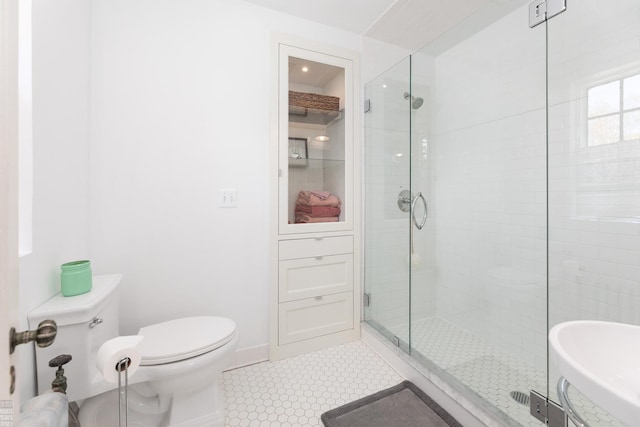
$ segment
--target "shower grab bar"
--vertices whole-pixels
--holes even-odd
[[[418,192],[415,197],[411,206],[412,216],[414,223],[419,231],[424,227],[427,219],[427,203],[424,197],[421,192]],[[419,198],[421,198],[424,208],[423,216],[419,224],[416,219],[415,214],[415,206]]]
[[[570,383],[564,377],[560,377],[557,384],[557,390],[559,398],[561,405],[569,419],[578,427],[590,427],[584,419],[579,415],[578,415],[569,399],[568,394],[568,390]]]

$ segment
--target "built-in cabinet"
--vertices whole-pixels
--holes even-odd
[[[359,338],[360,306],[359,217],[359,169],[354,160],[358,158],[355,102],[358,94],[356,83],[357,59],[355,53],[277,35],[273,42],[273,58],[274,66],[272,118],[272,203],[273,207],[272,236],[270,316],[270,358],[276,360]]]

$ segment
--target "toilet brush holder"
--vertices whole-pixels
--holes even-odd
[[[66,297],[83,294],[89,292],[92,288],[92,275],[90,261],[86,260],[67,262],[61,265],[61,294]]]

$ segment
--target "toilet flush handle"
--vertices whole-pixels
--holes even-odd
[[[89,329],[90,327],[91,329],[104,322],[102,318],[94,317],[89,325]]]

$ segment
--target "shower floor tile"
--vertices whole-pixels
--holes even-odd
[[[528,403],[524,405],[511,398],[510,392],[521,392],[528,396],[531,389],[546,395],[547,385],[546,371],[541,370],[472,334],[438,317],[431,317],[412,322],[412,348],[441,369],[446,371],[464,385],[467,393],[473,393],[492,405],[505,415],[505,425],[514,426],[541,427],[545,424],[530,416]],[[594,425],[623,427],[605,412],[593,404],[587,399],[570,389],[570,398],[579,413]],[[388,328],[396,336],[408,336],[408,324]]]
[[[529,391],[533,389],[545,394],[546,390],[546,378],[544,372],[537,371],[527,364],[511,356],[480,338],[436,316],[412,322],[412,348],[441,369],[446,371],[463,384],[471,392],[479,396],[511,419],[507,425],[517,426],[538,427],[544,425],[529,414],[529,407],[518,403],[510,397],[510,392],[519,391],[529,395]],[[399,325],[390,328],[391,333],[408,335],[408,325]]]
[[[341,345],[275,362],[265,362],[229,371],[222,373],[221,384],[225,392],[226,421],[225,426],[250,426],[289,427],[322,426],[320,419],[321,413],[400,383],[404,379],[371,349],[361,341]]]

